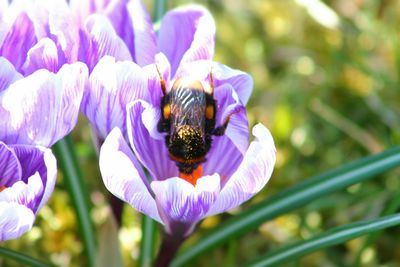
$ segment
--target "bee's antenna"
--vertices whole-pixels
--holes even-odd
[[[157,72],[159,76],[161,87],[163,94],[164,95],[166,95],[166,89],[165,82],[161,74],[157,65],[158,64],[155,64]]]
[[[210,80],[211,94],[213,97],[214,89],[214,81],[212,72],[213,68],[213,66],[211,66],[210,69],[210,73],[209,78]]]

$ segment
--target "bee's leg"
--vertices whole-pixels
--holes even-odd
[[[212,135],[216,136],[220,136],[224,135],[226,129],[229,123],[231,116],[239,112],[239,110],[235,110],[231,112],[224,121],[224,123],[220,126],[217,127],[213,129],[212,134]]]
[[[165,82],[161,74],[157,65],[158,64],[155,64],[157,72],[159,76],[161,87],[164,97],[166,94],[166,89]]]
[[[217,127],[212,131],[212,135],[216,136],[220,136],[224,135],[226,129],[229,122],[229,120],[226,122],[221,126]]]
[[[166,120],[162,119],[161,118],[157,125],[157,128],[158,132],[162,133],[163,132],[169,132],[170,126],[170,122]]]

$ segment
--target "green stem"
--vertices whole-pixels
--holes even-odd
[[[354,223],[339,227],[337,227],[331,230],[316,236],[308,240],[297,242],[291,245],[266,254],[257,260],[250,263],[246,266],[259,267],[283,266],[282,264],[291,260],[295,260],[304,255],[329,247],[340,244],[363,235],[381,230],[387,228],[395,226],[400,224],[400,214],[396,214],[376,219]]]
[[[166,233],[165,232],[162,238],[162,242],[157,256],[156,261],[154,266],[157,267],[161,267],[170,266],[170,264],[172,260],[175,256],[178,250],[182,244],[185,240],[185,238],[176,236],[172,236]]]
[[[157,0],[156,2],[155,0],[154,13],[154,22],[159,22],[165,13],[167,8],[167,0]]]
[[[272,197],[261,202],[244,212],[221,224],[191,247],[178,255],[172,263],[172,266],[183,266],[188,264],[191,260],[220,245],[234,238],[236,238],[256,228],[263,223],[293,210],[308,204],[314,200],[318,200],[322,197],[352,185],[366,180],[400,165],[400,146],[387,150],[379,154],[367,157],[342,166],[334,170],[310,178],[305,181],[279,193]]]
[[[53,265],[39,261],[39,260],[32,258],[28,256],[15,251],[0,247],[0,255],[14,260],[21,264],[21,266],[41,267],[48,267],[53,266]]]
[[[140,250],[139,265],[141,267],[149,267],[153,266],[153,259],[155,248],[156,226],[156,222],[152,219],[149,217],[145,215],[143,215],[142,220],[142,238]]]
[[[79,166],[77,161],[77,157],[71,137],[68,136],[56,143],[53,147],[62,171],[64,175],[64,182],[70,195],[71,200],[75,210],[78,222],[80,233],[83,239],[83,242],[88,261],[88,266],[95,266],[97,250],[93,226],[90,216],[90,210],[87,197],[88,195],[88,191],[82,178]]]

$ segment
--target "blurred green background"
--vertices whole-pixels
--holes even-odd
[[[250,125],[261,122],[271,130],[276,143],[278,157],[274,174],[265,189],[250,201],[233,212],[209,218],[199,225],[198,230],[184,245],[187,249],[209,229],[251,205],[309,177],[348,162],[383,150],[400,143],[400,94],[398,79],[400,72],[400,1],[392,0],[234,0],[209,1],[196,1],[206,6],[214,16],[217,26],[216,52],[215,60],[250,73],[255,81],[254,90],[247,109]],[[399,198],[400,174],[399,169],[310,203],[306,207],[266,223],[254,231],[215,250],[205,257],[197,259],[191,266],[239,266],[260,254],[296,240],[304,239],[336,226],[381,215]],[[49,202],[40,212],[33,229],[18,240],[5,242],[5,246],[54,263],[58,266],[81,266],[85,262],[74,212],[60,174],[55,192]],[[136,266],[141,238],[141,215],[128,206],[124,206],[123,225],[119,233],[114,233],[108,203],[108,195],[100,178],[96,153],[92,145],[90,132],[86,119],[82,118],[73,134],[84,176],[91,192],[89,197],[93,205],[92,215],[101,243],[119,242],[125,266]],[[286,266],[377,266],[400,267],[400,229],[392,228],[381,233],[377,239],[363,249],[366,238],[359,238],[345,244],[312,254]],[[170,9],[190,1],[171,1],[167,2]],[[0,266],[18,266],[12,261],[0,260]],[[149,10],[153,10],[153,1],[144,1]]]

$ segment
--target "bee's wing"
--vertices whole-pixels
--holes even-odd
[[[180,126],[187,125],[191,126],[198,131],[204,139],[205,117],[206,99],[204,90],[200,89],[193,89],[185,87],[175,87],[171,92],[170,104],[171,106],[171,131],[172,133],[177,130]]]

